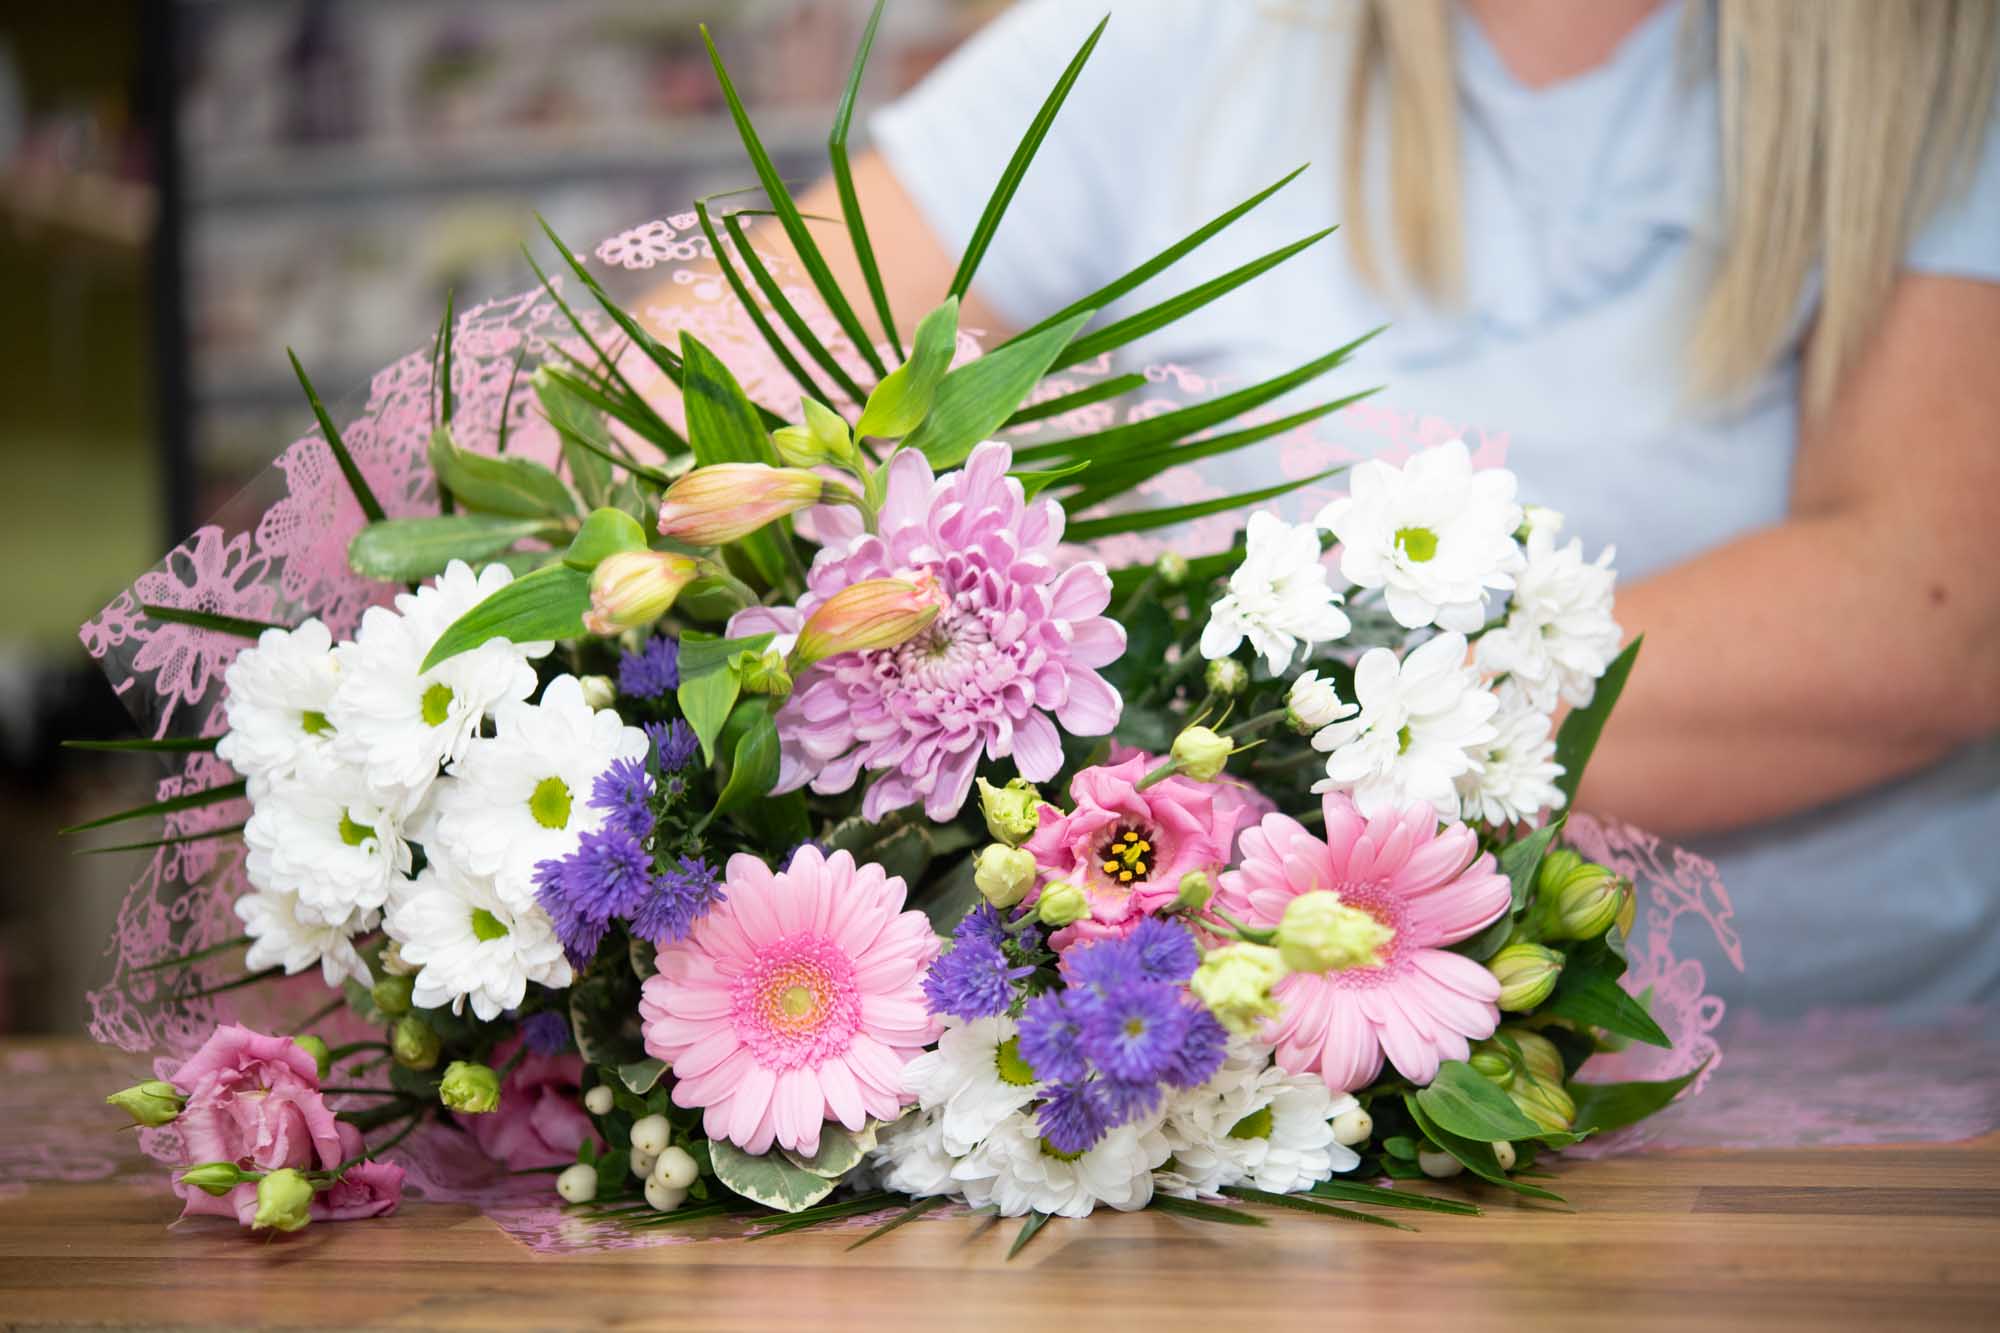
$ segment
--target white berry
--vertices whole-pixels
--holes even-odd
[[[605,1085],[599,1085],[592,1088],[584,1094],[583,1105],[590,1114],[597,1116],[608,1114],[614,1107],[614,1094],[612,1089]]]
[[[1340,1114],[1332,1120],[1331,1125],[1335,1140],[1338,1144],[1351,1147],[1367,1141],[1373,1130],[1373,1118],[1366,1110],[1356,1107]]]
[[[644,1187],[645,1198],[648,1204],[655,1209],[662,1212],[669,1212],[679,1208],[689,1195],[685,1188],[669,1185],[658,1178],[654,1177],[647,1180]]]
[[[693,1184],[698,1175],[698,1166],[692,1155],[684,1149],[677,1146],[670,1146],[658,1156],[652,1176],[667,1186],[684,1190]]]
[[[670,1140],[670,1127],[665,1115],[653,1114],[638,1119],[633,1125],[630,1132],[630,1142],[634,1150],[656,1156],[666,1149]]]
[[[591,1202],[596,1197],[598,1186],[598,1175],[595,1166],[578,1163],[567,1168],[558,1175],[556,1181],[557,1192],[566,1201],[579,1204]]]
[[[633,1175],[643,1180],[651,1176],[655,1168],[657,1154],[641,1151],[635,1147],[629,1154],[629,1165]]]
[[[1447,1153],[1425,1149],[1419,1151],[1418,1160],[1419,1169],[1429,1177],[1442,1179],[1457,1176],[1463,1171],[1463,1164]]]
[[[1518,1161],[1516,1151],[1512,1143],[1507,1140],[1495,1141],[1491,1145],[1499,1165],[1502,1171],[1511,1171]]]

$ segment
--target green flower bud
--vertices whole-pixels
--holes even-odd
[[[1343,904],[1336,892],[1319,890],[1294,897],[1286,908],[1279,924],[1276,943],[1287,967],[1296,972],[1319,973],[1380,965],[1380,950],[1392,940],[1395,933],[1369,913]]]
[[[801,398],[803,424],[783,427],[772,433],[773,443],[782,461],[791,467],[808,468],[828,463],[845,467],[854,462],[855,450],[847,424],[837,413],[813,399]]]
[[[1189,982],[1190,990],[1228,1030],[1244,1035],[1253,1035],[1263,1020],[1277,1017],[1279,1009],[1270,989],[1288,973],[1287,965],[1278,949],[1263,945],[1236,943],[1209,951]]]
[[[1059,881],[1044,888],[1037,902],[1037,916],[1042,923],[1054,927],[1067,926],[1089,915],[1089,903],[1084,891],[1074,884]]]
[[[1173,910],[1191,912],[1198,911],[1208,903],[1213,894],[1213,885],[1208,875],[1200,870],[1184,874],[1179,884]]]
[[[1615,924],[1621,939],[1629,940],[1635,923],[1637,894],[1632,882],[1621,877],[1622,895],[1618,912],[1615,918]]]
[[[583,675],[578,681],[583,702],[592,710],[601,710],[612,707],[616,698],[616,685],[609,676],[599,675]]]
[[[997,840],[1010,846],[1018,846],[1029,838],[1038,828],[1041,799],[1039,791],[1033,784],[1019,778],[1010,781],[1003,787],[995,788],[982,777],[978,782],[982,812],[990,835]]]
[[[781,700],[789,696],[794,684],[783,655],[773,650],[766,650],[760,657],[742,653],[739,673],[742,691],[747,694],[771,696]]]
[[[1035,858],[1027,851],[996,842],[982,849],[975,857],[974,882],[981,895],[996,908],[1007,909],[1019,903],[1035,885],[1038,874]]]
[[[307,1052],[314,1060],[318,1077],[323,1080],[328,1076],[331,1066],[331,1057],[329,1049],[324,1041],[317,1036],[307,1035],[293,1038],[294,1044]]]
[[[1564,956],[1559,952],[1538,944],[1518,943],[1501,948],[1485,965],[1500,983],[1499,1008],[1511,1012],[1529,1012],[1549,998],[1564,966]]]
[[[245,1173],[233,1162],[215,1161],[192,1166],[180,1173],[178,1179],[182,1182],[200,1189],[214,1197],[222,1197],[246,1179]]]
[[[1228,758],[1234,750],[1233,741],[1204,726],[1191,726],[1182,730],[1172,744],[1171,753],[1180,773],[1200,781],[1212,780],[1221,773]]]
[[[315,1191],[311,1182],[302,1172],[292,1168],[281,1168],[268,1173],[258,1182],[256,1210],[251,1223],[252,1228],[288,1232],[304,1229],[310,1219],[309,1209]]]
[[[1560,1050],[1549,1039],[1528,1028],[1509,1025],[1499,1029],[1496,1037],[1505,1037],[1512,1041],[1528,1071],[1539,1079],[1560,1084],[1566,1075]],[[1481,1043],[1482,1048],[1491,1047],[1505,1051],[1504,1046],[1497,1041]]]
[[[435,1067],[441,1055],[442,1043],[437,1033],[422,1019],[412,1014],[406,1014],[397,1021],[392,1031],[391,1040],[392,1054],[397,1063],[412,1070],[423,1071]]]
[[[185,1102],[172,1084],[158,1080],[149,1080],[108,1096],[105,1103],[123,1108],[137,1126],[156,1127],[170,1123],[180,1114]]]
[[[1574,1102],[1561,1083],[1546,1081],[1538,1077],[1518,1078],[1506,1091],[1519,1110],[1543,1130],[1551,1132],[1566,1131],[1572,1128],[1576,1113]]]
[[[376,1008],[384,1015],[392,1018],[408,1013],[412,1006],[414,978],[408,975],[389,974],[383,976],[375,982],[370,991],[370,997]]]
[[[1492,1043],[1482,1043],[1473,1052],[1468,1062],[1476,1072],[1503,1089],[1509,1085],[1515,1076],[1515,1067],[1512,1059],[1506,1052],[1496,1049],[1486,1049]]]
[[[1586,940],[1600,937],[1618,918],[1627,891],[1624,883],[1607,868],[1587,861],[1568,849],[1560,849],[1544,858],[1537,877],[1539,921],[1545,938]]]
[[[1167,551],[1157,558],[1154,567],[1154,571],[1162,581],[1170,587],[1177,587],[1184,583],[1189,573],[1189,563],[1186,557],[1177,552]]]
[[[1248,672],[1241,663],[1232,658],[1222,658],[1210,662],[1204,671],[1204,681],[1208,691],[1218,696],[1228,697],[1241,693],[1248,683]]]
[[[488,1113],[497,1109],[500,1101],[500,1081],[496,1071],[483,1064],[455,1060],[447,1067],[439,1089],[441,1103],[450,1110],[474,1114]]]

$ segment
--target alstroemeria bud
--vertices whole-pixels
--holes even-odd
[[[1559,849],[1545,858],[1537,876],[1538,900],[1537,913],[1544,938],[1585,940],[1600,937],[1617,919],[1627,892],[1624,883],[1607,868],[1587,861],[1568,849]]]
[[[586,628],[591,634],[608,637],[629,629],[650,625],[670,609],[682,591],[697,577],[698,567],[695,558],[675,552],[633,551],[607,555],[592,572],[590,587],[591,609],[582,617]]]
[[[981,808],[989,834],[997,840],[1016,847],[1033,835],[1038,826],[1041,797],[1035,785],[1017,777],[1003,787],[995,788],[983,778],[977,780]]]
[[[1491,1043],[1483,1043],[1471,1055],[1468,1062],[1476,1072],[1503,1089],[1509,1085],[1515,1076],[1515,1065],[1510,1055],[1499,1049],[1486,1049]]]
[[[1205,726],[1194,725],[1184,728],[1172,742],[1171,753],[1180,773],[1199,781],[1208,781],[1218,777],[1235,747],[1230,739]]]
[[[1279,923],[1276,945],[1286,964],[1292,971],[1318,973],[1379,965],[1379,952],[1393,937],[1393,931],[1370,913],[1344,904],[1335,891],[1318,890],[1295,896],[1286,907]]]
[[[106,1097],[107,1104],[117,1106],[127,1112],[135,1124],[147,1127],[156,1127],[170,1123],[177,1118],[186,1101],[172,1084],[158,1080],[148,1080]]]
[[[215,1197],[222,1197],[246,1179],[245,1173],[232,1161],[214,1161],[194,1165],[181,1172],[178,1177],[179,1181],[199,1189]]]
[[[746,694],[771,696],[781,700],[789,696],[793,686],[793,679],[787,667],[785,656],[773,647],[754,657],[747,653],[743,654],[739,674],[741,689]]]
[[[1067,926],[1089,915],[1089,903],[1084,891],[1076,885],[1066,882],[1056,882],[1045,887],[1038,898],[1036,906],[1038,919],[1044,924],[1056,927]]]
[[[1293,730],[1303,735],[1310,735],[1353,712],[1355,706],[1344,704],[1340,699],[1331,681],[1321,680],[1313,670],[1297,676],[1288,692],[1286,718]]]
[[[442,1104],[450,1110],[473,1114],[489,1113],[497,1109],[500,1101],[500,1085],[497,1073],[487,1065],[463,1061],[455,1061],[448,1066],[440,1084],[439,1092]]]
[[[1528,1028],[1509,1025],[1500,1028],[1496,1035],[1511,1040],[1528,1072],[1539,1079],[1561,1083],[1566,1073],[1560,1051],[1549,1039]],[[1504,1045],[1496,1040],[1480,1044],[1482,1048],[1490,1046],[1505,1051]]]
[[[895,646],[921,633],[936,617],[947,599],[936,579],[926,572],[914,581],[890,578],[863,580],[839,591],[816,608],[801,631],[793,653],[793,661],[799,669],[840,653],[875,650]]]
[[[1621,877],[1623,892],[1615,923],[1621,939],[1629,940],[1635,924],[1636,912],[1636,889],[1632,882]]]
[[[268,1173],[257,1183],[256,1208],[251,1224],[252,1228],[292,1232],[304,1228],[310,1220],[310,1206],[314,1193],[313,1185],[303,1173],[293,1168],[281,1168]]]
[[[844,467],[852,463],[855,453],[850,431],[845,420],[829,408],[810,398],[801,398],[803,424],[783,427],[772,433],[773,443],[782,462],[794,467],[806,468],[829,463]]]
[[[1552,992],[1564,966],[1564,956],[1559,952],[1535,943],[1516,943],[1502,948],[1486,963],[1487,968],[1501,984],[1498,1008],[1512,1012],[1528,1012],[1546,1000]]]
[[[1241,663],[1231,658],[1220,658],[1208,663],[1204,671],[1204,684],[1210,693],[1223,697],[1229,697],[1241,693],[1248,683],[1248,673]]]
[[[1034,857],[1029,852],[997,842],[987,846],[976,855],[974,867],[974,883],[981,895],[996,908],[1006,909],[1017,905],[1035,885],[1038,871]]]
[[[423,1071],[435,1067],[441,1055],[442,1043],[436,1031],[426,1022],[412,1014],[406,1014],[395,1023],[391,1035],[392,1056],[397,1063],[409,1069]]]
[[[1567,1131],[1573,1127],[1576,1111],[1573,1100],[1561,1083],[1531,1077],[1517,1079],[1506,1091],[1519,1110],[1544,1131]]]
[[[1270,989],[1287,974],[1287,966],[1279,950],[1265,945],[1236,943],[1208,951],[1188,984],[1191,991],[1227,1029],[1246,1036],[1255,1033],[1263,1020],[1277,1017],[1279,1009]]]
[[[331,1052],[322,1038],[311,1035],[293,1037],[293,1043],[307,1052],[314,1059],[318,1077],[323,1080],[328,1076],[331,1066]]]
[[[722,463],[694,469],[676,480],[661,497],[657,530],[663,535],[694,546],[719,546],[743,538],[773,522],[821,501],[825,483],[817,473],[798,467],[777,468],[757,463]]]

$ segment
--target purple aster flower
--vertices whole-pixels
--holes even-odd
[[[713,905],[722,900],[721,881],[715,868],[698,857],[682,855],[677,866],[654,877],[649,896],[630,917],[635,935],[656,942],[676,942],[684,939]]]
[[[796,633],[820,603],[864,579],[932,577],[950,598],[933,622],[915,638],[894,647],[834,655],[800,673],[792,696],[776,718],[781,740],[780,793],[812,781],[822,793],[848,789],[864,771],[875,772],[861,809],[869,821],[920,801],[931,820],[946,821],[960,811],[982,759],[1010,756],[1022,777],[1039,782],[1055,776],[1063,760],[1059,729],[1079,737],[1109,734],[1119,717],[1123,701],[1097,671],[1124,651],[1125,631],[1104,613],[1112,587],[1101,563],[1056,560],[1064,516],[1053,500],[1025,501],[1020,483],[1007,477],[1012,451],[1001,442],[975,447],[962,468],[937,479],[920,450],[902,450],[890,463],[876,532],[866,532],[858,512],[838,506],[814,514],[822,549],[808,577],[809,590],[793,608],[750,608],[731,618],[729,634]]]
[[[1162,1076],[1165,1082],[1181,1088],[1197,1087],[1214,1076],[1225,1058],[1228,1036],[1224,1028],[1204,1006],[1188,1004],[1189,1023],[1182,1040]]]
[[[594,780],[590,805],[611,815],[611,819],[642,841],[652,833],[654,823],[651,806],[654,786],[643,759],[616,759]]]
[[[1183,1000],[1181,989],[1169,983],[1139,981],[1107,990],[1082,1018],[1082,1046],[1093,1066],[1110,1077],[1131,1082],[1156,1083],[1174,1064],[1175,1057],[1187,1033],[1193,1011]]]
[[[677,688],[679,681],[677,640],[670,636],[656,636],[648,641],[640,652],[623,654],[619,667],[618,688],[621,693],[631,697],[650,700],[663,698]]]
[[[1085,1078],[1088,1068],[1082,1047],[1082,1011],[1088,1011],[1092,997],[1070,990],[1046,992],[1028,1002],[1021,1017],[1018,1033],[1020,1055],[1043,1081],[1076,1081]]]
[[[1046,1097],[1037,1114],[1037,1123],[1049,1146],[1062,1154],[1080,1154],[1094,1145],[1114,1122],[1107,1116],[1099,1084],[1073,1080],[1056,1084],[1047,1089]]]
[[[1142,979],[1139,953],[1129,939],[1106,939],[1076,944],[1063,955],[1064,967],[1072,985],[1099,988],[1119,987]]]
[[[1184,983],[1192,977],[1200,962],[1200,952],[1189,930],[1179,922],[1157,917],[1146,917],[1125,940],[1135,955],[1138,974],[1152,981]]]
[[[699,750],[699,740],[687,723],[679,718],[668,722],[645,724],[644,729],[657,751],[660,773],[671,774],[686,768]]]
[[[1151,1081],[1130,1082],[1113,1078],[1102,1078],[1091,1084],[1107,1125],[1114,1127],[1140,1119],[1152,1113],[1160,1104],[1163,1094],[1158,1084]]]
[[[954,1015],[969,1021],[1003,1014],[1014,999],[1013,983],[1034,971],[1030,966],[1011,967],[1000,946],[987,938],[975,936],[961,938],[932,963],[922,986],[932,1013]]]
[[[646,901],[652,884],[652,858],[630,830],[613,823],[582,834],[574,852],[554,862],[544,861],[537,866],[538,897],[553,918],[560,919],[559,910],[599,924],[630,915]],[[545,875],[551,865],[557,869]]]
[[[1003,943],[1006,933],[998,911],[989,903],[983,902],[961,919],[952,936],[956,943],[979,938],[997,946]]]
[[[553,1056],[565,1052],[570,1046],[570,1035],[567,1021],[562,1014],[551,1010],[544,1010],[531,1015],[521,1022],[520,1031],[524,1043],[531,1053],[544,1056]]]

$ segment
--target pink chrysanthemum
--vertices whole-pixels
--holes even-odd
[[[1346,795],[1329,793],[1324,799],[1326,832],[1322,839],[1281,813],[1269,815],[1239,838],[1240,867],[1221,876],[1216,903],[1245,925],[1276,926],[1293,897],[1329,889],[1347,906],[1367,912],[1392,933],[1376,950],[1377,965],[1287,976],[1272,991],[1282,1010],[1263,1035],[1276,1044],[1275,1061],[1290,1073],[1316,1072],[1336,1091],[1369,1085],[1381,1072],[1384,1054],[1403,1076],[1422,1086],[1434,1078],[1442,1060],[1468,1058],[1469,1040],[1489,1037],[1498,1023],[1498,982],[1481,964],[1441,948],[1475,934],[1500,916],[1510,904],[1510,885],[1490,854],[1479,852],[1475,831],[1458,823],[1439,831],[1434,810],[1420,803],[1365,819]]]
[[[775,874],[753,855],[736,854],[726,866],[727,896],[681,941],[658,951],[658,975],[645,982],[640,1006],[646,1050],[674,1067],[676,1105],[705,1108],[704,1131],[759,1155],[776,1143],[807,1155],[817,1151],[823,1123],[830,1118],[857,1132],[869,1117],[892,1121],[910,1098],[901,1088],[902,1068],[937,1035],[924,1001],[921,980],[940,946],[924,914],[903,909],[904,882],[841,851],[827,857],[808,844],[796,853],[788,869]]]
[[[1051,500],[1026,501],[1020,483],[1007,476],[1012,451],[999,441],[975,447],[963,468],[937,480],[921,451],[904,450],[890,462],[875,534],[866,532],[855,509],[813,510],[814,531],[823,544],[797,608],[752,608],[731,620],[731,634],[795,633],[816,606],[842,589],[865,580],[935,578],[949,600],[927,629],[897,647],[837,655],[804,672],[777,720],[784,754],[777,791],[807,784],[820,793],[845,792],[864,770],[880,774],[867,791],[862,812],[870,820],[921,800],[929,819],[948,820],[961,808],[982,758],[1009,758],[1031,782],[1052,778],[1063,762],[1057,725],[1074,736],[1110,733],[1123,706],[1118,692],[1096,672],[1124,651],[1124,630],[1103,613],[1112,587],[1100,562],[1058,568],[1054,556],[1065,523],[1063,509]]]

